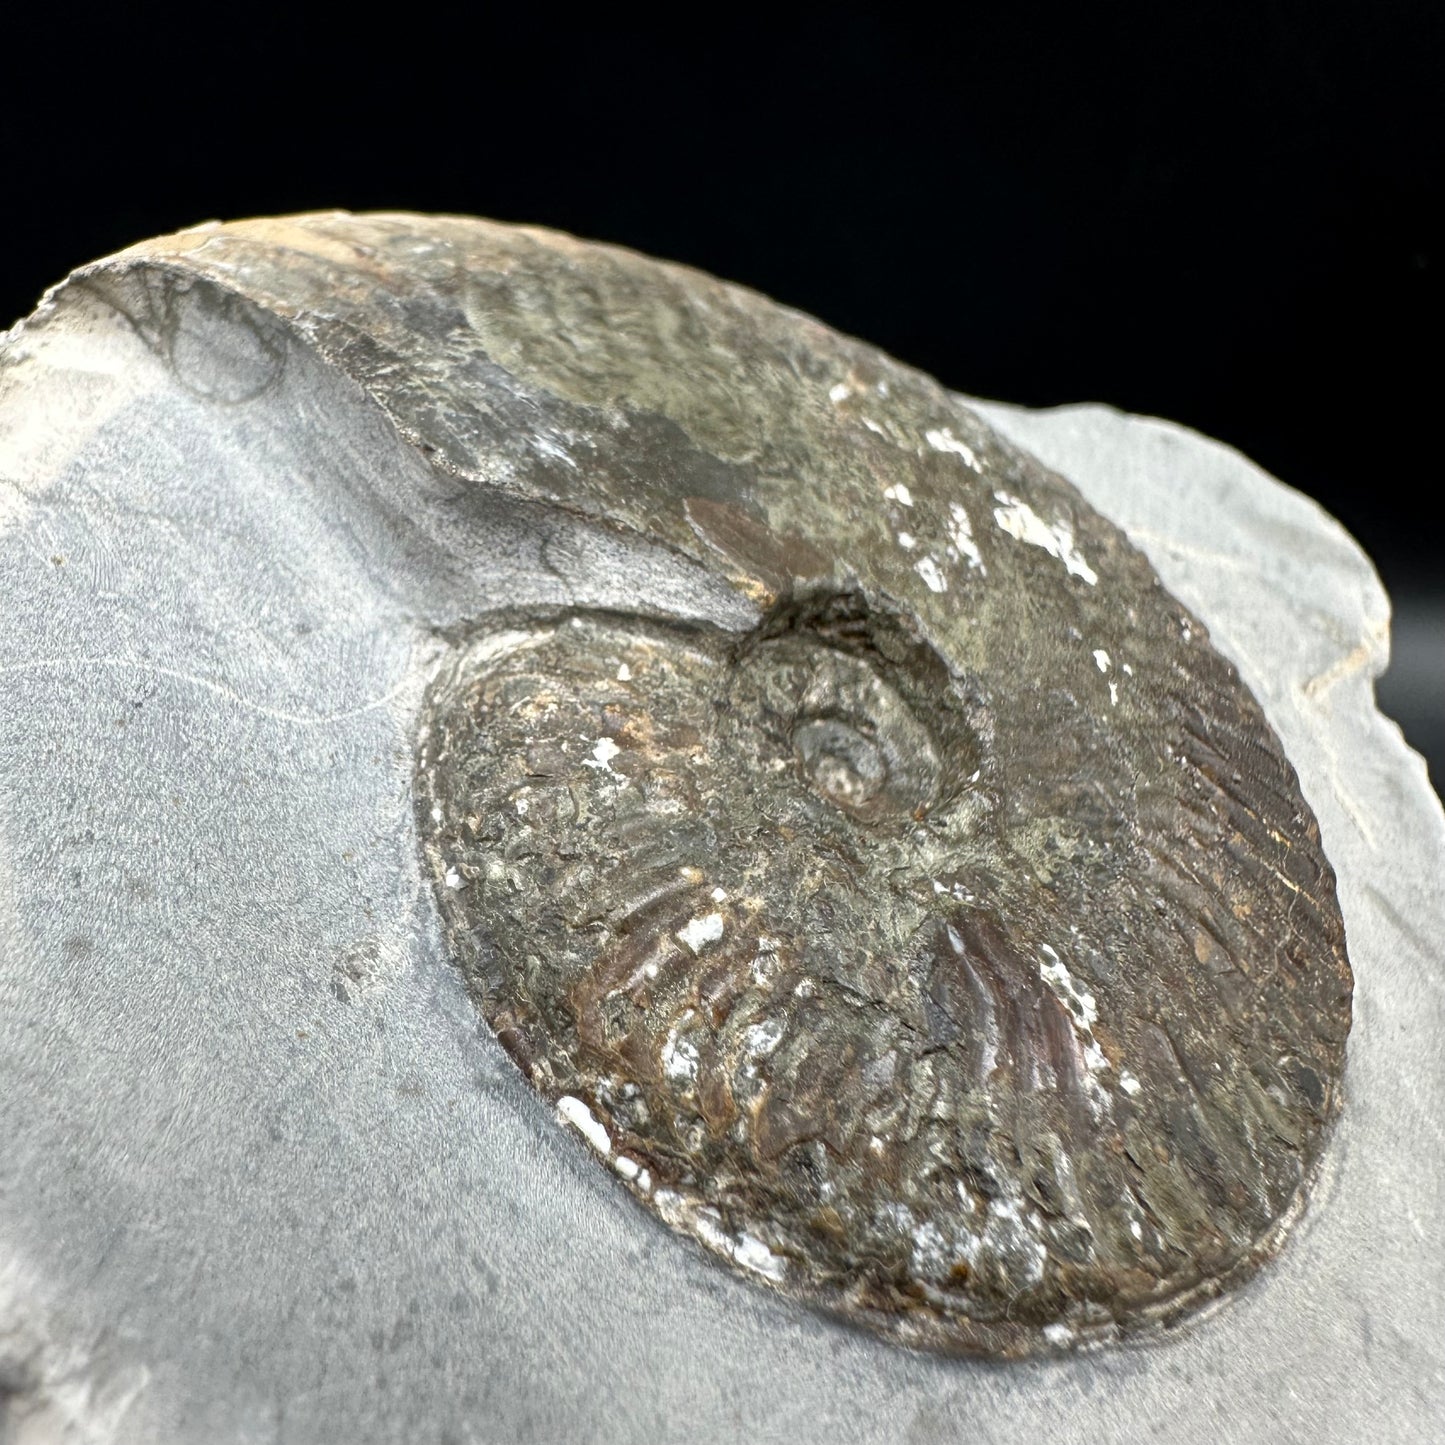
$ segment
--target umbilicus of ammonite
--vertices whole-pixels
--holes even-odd
[[[415,781],[419,839],[451,946],[482,1014],[532,1085],[639,1202],[764,1286],[824,1306],[909,1344],[1010,1357],[1159,1332],[1242,1281],[1275,1252],[1303,1203],[1340,1098],[1352,987],[1332,875],[1291,766],[1247,687],[1119,530],[932,380],[793,311],[695,272],[551,233],[454,218],[328,215],[220,226],[140,247],[93,279],[158,348],[176,345],[167,299],[177,287],[209,289],[215,304],[292,329],[375,398],[394,426],[461,490],[486,488],[667,550],[736,600],[736,626],[654,608],[633,613],[567,607],[481,614],[450,645],[421,709]]]

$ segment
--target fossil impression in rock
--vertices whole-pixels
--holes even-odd
[[[349,377],[433,469],[459,532],[479,498],[503,496],[538,537],[551,600],[462,610],[416,719],[417,838],[450,944],[479,1010],[528,1080],[640,1203],[757,1282],[917,1345],[1012,1357],[1160,1331],[1244,1280],[1277,1250],[1312,1181],[1341,1090],[1352,987],[1332,875],[1290,763],[1240,677],[1120,531],[928,377],[759,296],[687,270],[554,234],[463,219],[329,215],[208,227],[136,248],[69,283],[130,324],[198,390],[230,404],[265,391],[297,346]],[[573,582],[581,536],[619,562],[604,604]],[[667,560],[678,587],[631,598],[626,559],[639,547]]]

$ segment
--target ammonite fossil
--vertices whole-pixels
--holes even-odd
[[[451,945],[483,1015],[528,1079],[640,1202],[762,1284],[832,1309],[907,1343],[1011,1357],[1161,1330],[1244,1279],[1274,1252],[1302,1204],[1339,1102],[1352,988],[1332,875],[1290,763],[1241,679],[1120,531],[928,377],[740,288],[614,249],[471,220],[329,216],[205,229],[185,242],[184,283],[255,315],[257,385],[266,384],[267,326],[288,324],[365,388],[462,498],[479,488],[663,550],[729,601],[725,626],[686,604],[602,610],[575,602],[481,612],[456,635],[423,704],[416,769],[417,828]],[[115,300],[157,346],[181,345],[159,286]],[[139,248],[136,274],[164,274],[166,254]]]

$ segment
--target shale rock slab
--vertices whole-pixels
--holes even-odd
[[[416,849],[411,798],[414,723],[439,656],[436,630],[488,606],[637,603],[724,621],[731,594],[677,559],[502,500],[457,519],[454,497],[357,388],[280,328],[252,330],[239,350],[231,317],[198,307],[173,326],[170,363],[106,305],[79,293],[5,341],[0,372],[0,1134],[0,1435],[17,1440],[458,1440],[1435,1440],[1445,1424],[1443,1197],[1445,822],[1419,762],[1374,707],[1371,683],[1386,662],[1388,607],[1368,562],[1332,520],[1225,448],[1170,425],[1085,406],[1041,414],[979,403],[993,425],[1063,474],[1129,536],[1240,669],[1294,762],[1336,872],[1357,984],[1343,1110],[1311,1208],[1276,1263],[1219,1313],[1155,1347],[1001,1367],[905,1352],[731,1278],[656,1225],[581,1153],[480,1023],[450,956]]]

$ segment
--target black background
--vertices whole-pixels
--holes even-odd
[[[30,310],[42,289],[76,265],[141,238],[207,219],[332,207],[442,210],[540,222],[682,260],[751,285],[874,342],[961,390],[1037,405],[1091,399],[1175,419],[1226,440],[1336,513],[1373,556],[1400,610],[1396,660],[1381,695],[1445,780],[1445,599],[1439,442],[1445,212],[1445,6],[1434,0],[1230,3],[956,6],[943,21],[916,11],[796,7],[758,19],[681,7],[647,22],[598,6],[581,23],[559,9],[334,7],[325,17],[219,5],[174,12],[141,3],[91,16],[29,7],[0,21],[0,207],[0,326]]]

